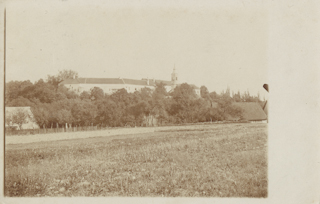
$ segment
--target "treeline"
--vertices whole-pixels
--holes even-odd
[[[96,125],[104,127],[132,126],[148,126],[147,119],[151,116],[157,119],[159,125],[166,124],[188,123],[225,120],[229,116],[236,116],[241,117],[242,110],[232,105],[232,102],[243,101],[259,101],[259,97],[250,96],[248,92],[242,95],[238,94],[231,94],[229,89],[219,94],[215,92],[210,93],[205,86],[201,86],[201,97],[198,97],[192,87],[186,83],[176,87],[173,92],[167,94],[164,84],[157,84],[154,90],[148,88],[144,88],[140,91],[129,93],[124,89],[119,90],[111,95],[104,94],[103,90],[97,87],[92,88],[89,92],[84,91],[79,95],[63,86],[58,85],[63,79],[72,78],[78,74],[74,72],[65,70],[59,72],[58,76],[49,76],[45,81],[41,79],[34,83],[27,81],[13,81],[6,83],[5,102],[8,107],[30,106],[36,123],[42,128],[59,127],[65,126],[66,123],[73,126],[83,126]]]

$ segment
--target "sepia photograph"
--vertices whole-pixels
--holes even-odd
[[[268,18],[266,10],[261,7],[253,8],[212,7],[202,8],[183,6],[114,6],[85,2],[79,3],[64,1],[49,1],[45,4],[19,1],[8,3],[4,9],[5,63],[5,91],[4,95],[5,111],[5,143],[4,196],[9,197],[191,197],[268,198],[268,58]]]
[[[307,135],[318,135],[314,124],[320,121],[315,110],[319,111],[319,72],[313,70],[319,63],[315,56],[319,52],[320,40],[316,43],[308,36],[301,35],[302,30],[313,38],[320,33],[312,23],[318,23],[315,12],[316,4],[283,4],[290,12],[279,12],[279,4],[251,1],[184,1],[113,1],[35,0],[31,1],[11,0],[2,5],[1,24],[4,39],[1,45],[3,52],[3,153],[3,195],[8,203],[15,203],[17,198],[47,199],[73,199],[60,201],[77,203],[89,198],[98,198],[115,203],[119,197],[128,201],[155,203],[159,202],[176,203],[222,201],[232,203],[275,203],[277,195],[283,196],[281,203],[316,203],[315,192],[320,190],[320,186],[315,184],[320,178],[315,169],[320,168],[319,140]],[[310,73],[295,67],[309,67]],[[284,24],[300,29],[297,33]],[[308,88],[304,90],[300,84],[305,84]]]

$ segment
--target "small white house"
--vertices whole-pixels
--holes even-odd
[[[33,120],[34,117],[30,107],[5,107],[6,117],[10,114],[14,114],[18,111],[21,110],[25,112],[29,115],[29,118],[27,118],[27,122],[22,125],[22,129],[39,129],[39,125]],[[19,128],[18,124],[12,123],[9,125],[6,123],[5,122],[5,127],[16,127],[16,129],[20,129]]]

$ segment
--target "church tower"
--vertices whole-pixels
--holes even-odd
[[[178,83],[178,73],[177,75],[175,67],[174,65],[173,71],[171,75],[172,87],[172,89],[174,89]]]

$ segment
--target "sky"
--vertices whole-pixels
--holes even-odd
[[[52,1],[45,3],[36,0],[31,2],[16,1],[7,5],[6,14],[7,23],[6,60],[6,81],[17,80],[28,80],[35,82],[41,78],[46,79],[48,75],[56,75],[59,70],[70,69],[78,72],[80,77],[115,78],[119,77],[137,79],[145,78],[169,80],[174,66],[178,74],[180,83],[185,82],[199,86],[205,85],[210,92],[215,91],[219,93],[229,86],[232,92],[239,92],[249,91],[253,96],[259,92],[261,97],[267,97],[267,93],[262,87],[263,83],[268,83],[268,60],[267,56],[268,36],[268,19],[267,12],[259,6],[246,7],[240,4],[235,6],[226,5],[198,4],[169,4],[160,4],[149,6],[132,4],[84,3],[80,4],[73,1]]]

